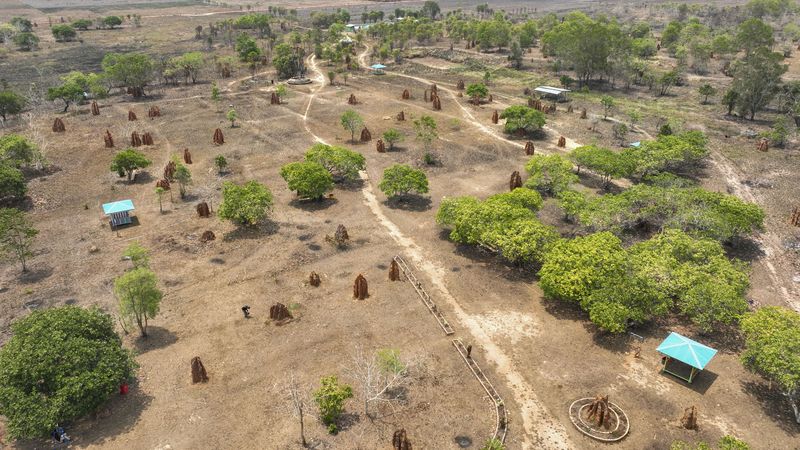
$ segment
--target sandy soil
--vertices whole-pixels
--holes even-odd
[[[722,350],[691,387],[658,372],[656,345],[670,329],[698,336],[681,322],[660,322],[635,330],[645,342],[599,334],[578,309],[544,299],[531,272],[510,266],[478,249],[453,245],[432,219],[443,196],[486,196],[506,190],[508,174],[525,166],[523,142],[510,140],[489,119],[493,110],[522,101],[522,86],[518,80],[498,79],[491,86],[495,102],[477,107],[456,96],[455,81],[481,75],[455,72],[448,61],[409,61],[382,77],[355,73],[346,85],[326,86],[322,64],[312,59],[309,66],[320,66],[313,85],[292,87],[285,105],[269,106],[269,69],[252,84],[244,71],[218,83],[228,89],[219,105],[208,99],[209,84],[156,89],[142,103],[120,96],[101,102],[101,116],[91,116],[85,105],[62,116],[68,132],[48,135],[48,157],[58,170],[30,181],[31,216],[40,232],[30,274],[20,277],[16,266],[0,266],[0,339],[7,339],[10,322],[34,309],[66,304],[96,305],[114,314],[113,279],[128,268],[120,253],[134,239],[152,250],[152,265],[161,278],[166,295],[147,341],[128,335],[125,343],[138,351],[139,379],[129,396],[117,398],[104,411],[69,428],[79,448],[298,448],[297,423],[284,409],[280,386],[291,372],[311,389],[323,375],[337,374],[348,383],[347,366],[356,349],[396,348],[414,363],[400,402],[378,407],[375,420],[364,416],[359,395],[348,404],[343,433],[331,437],[314,417],[307,418],[307,434],[317,448],[386,448],[395,429],[405,427],[416,449],[456,449],[455,437],[467,436],[476,448],[494,431],[494,408],[451,344],[452,337],[474,345],[473,355],[503,397],[510,416],[509,448],[596,448],[570,424],[566,411],[572,400],[605,392],[630,415],[632,433],[615,447],[627,449],[667,449],[673,439],[714,441],[731,432],[759,449],[795,448],[799,430],[791,420],[789,407],[758,377],[746,372],[738,361],[739,340],[725,334],[697,337]],[[796,167],[796,151],[753,152],[752,142],[739,137],[726,138],[718,120],[698,121],[714,109],[667,98],[668,106],[683,107],[687,120],[707,125],[715,158],[702,183],[764,204],[770,218],[754,265],[752,298],[769,305],[794,298],[792,256],[781,244],[795,232],[785,225],[785,198],[797,198],[790,167]],[[361,181],[335,189],[334,198],[317,204],[297,201],[278,174],[281,165],[298,159],[315,140],[354,147],[368,158]],[[221,182],[252,179],[268,184],[276,198],[271,220],[257,230],[240,230],[216,218],[198,219],[193,206],[201,200],[219,205]],[[90,48],[104,39],[130,46],[149,32],[153,49],[168,49],[171,35],[177,38],[171,52],[194,48],[192,27],[208,19],[164,16],[119,38],[108,31],[91,35]],[[609,146],[611,124],[602,122],[593,132],[577,116],[581,106],[597,116],[601,108],[588,99],[575,101],[574,115],[561,110],[550,120],[546,137],[535,142],[537,152],[565,152],[554,144],[560,134],[569,138],[569,148],[593,140]],[[107,170],[114,151],[103,148],[102,133],[108,128],[121,148],[132,130],[152,132],[156,145],[142,148],[155,163],[131,185]],[[384,169],[395,162],[424,167],[432,190],[427,198],[404,203],[388,202],[376,187]],[[161,214],[152,187],[166,162],[185,147],[193,153],[191,197],[167,202]],[[361,102],[356,107],[374,137],[393,126],[407,137],[394,152],[376,153],[373,143],[351,144],[338,119],[353,92]],[[387,281],[388,264],[395,254],[404,255],[457,332],[446,338],[409,284]],[[433,148],[441,164],[430,168],[421,164],[422,149],[413,138],[412,118],[432,114],[440,125],[440,138]],[[99,215],[100,203],[127,197],[135,201],[138,225],[113,232]],[[268,308],[277,301],[290,306],[297,318],[279,327],[267,320]],[[207,385],[190,385],[189,359],[200,355],[212,380]],[[684,408],[693,405],[700,410],[700,430],[690,433],[677,425]],[[353,239],[347,250],[337,250],[324,240],[341,222]],[[371,297],[363,302],[351,299],[352,280],[361,272],[369,280]],[[422,101],[423,89],[435,81],[444,94],[442,112]],[[221,153],[232,163],[228,174],[218,176],[211,160]],[[223,116],[231,104],[241,116],[240,126],[232,129]],[[528,69],[540,77],[550,77],[535,53]],[[744,180],[769,178],[774,188],[749,188]],[[213,147],[210,137],[217,126],[225,132],[225,145]],[[323,277],[317,289],[305,283],[312,269]],[[162,118],[145,119],[150,104],[161,106]],[[550,204],[542,211],[544,221],[560,223]],[[218,239],[204,245],[198,240],[204,230],[212,230]],[[254,317],[245,321],[238,308],[251,304]],[[48,130],[56,110],[40,118],[39,125]],[[127,110],[137,111],[140,121],[126,122]],[[17,443],[18,448],[42,447],[41,442]],[[403,88],[411,89],[412,100],[400,100]],[[393,120],[401,109],[407,114],[405,123]],[[632,355],[634,345],[642,345],[639,359]],[[654,125],[645,121],[642,136]]]

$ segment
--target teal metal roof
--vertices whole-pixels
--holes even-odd
[[[707,365],[718,351],[683,336],[672,331],[663,342],[658,346],[657,351],[665,355],[678,360],[691,366],[701,370]]]
[[[103,210],[104,214],[109,215],[115,213],[130,211],[135,209],[132,200],[127,199],[114,202],[107,203],[102,205]]]
[[[388,67],[382,64],[378,63],[373,65],[372,64],[371,68],[377,70],[382,69],[386,69],[384,68]]]

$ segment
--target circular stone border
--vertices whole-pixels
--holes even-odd
[[[588,408],[595,399],[588,397],[576,400],[569,406],[569,415],[570,419],[577,429],[584,434],[594,439],[605,442],[615,442],[624,438],[629,433],[630,425],[627,415],[618,405],[608,401],[609,409],[614,415],[616,419],[616,427],[612,430],[607,431],[599,428],[583,420],[581,414],[584,408]]]

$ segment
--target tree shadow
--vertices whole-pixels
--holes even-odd
[[[741,384],[745,392],[757,401],[765,414],[785,432],[795,437],[800,431],[800,426],[796,422],[788,399],[776,389],[770,389],[769,385],[759,381],[742,381]]]
[[[23,272],[19,277],[20,283],[25,284],[31,284],[36,283],[47,278],[51,276],[53,272],[53,268],[47,265],[41,266],[37,265],[26,272]]]
[[[588,314],[582,310],[579,304],[562,300],[550,299],[545,296],[542,301],[546,311],[557,319],[562,320],[567,320],[577,322],[588,322]]]
[[[276,234],[280,230],[280,225],[276,222],[268,220],[253,226],[247,226],[243,225],[230,232],[224,233],[222,240],[226,242],[237,240],[257,239]]]
[[[352,180],[346,180],[336,183],[336,187],[343,190],[353,192],[362,190],[364,185],[364,179],[359,178]]]
[[[337,428],[339,432],[345,431],[360,423],[361,419],[360,415],[357,413],[342,413],[336,421]]]
[[[432,209],[430,208],[432,203],[430,198],[417,195],[405,195],[393,197],[383,202],[384,205],[391,209],[395,209],[407,211],[422,212]]]
[[[577,174],[578,175],[580,184],[593,189],[598,190],[600,194],[620,194],[624,189],[615,184],[613,180],[608,183],[604,183],[600,176],[584,170]]]
[[[139,336],[134,339],[133,344],[138,354],[142,354],[152,350],[168,347],[178,341],[177,337],[171,330],[156,326],[147,326],[148,337]]]
[[[295,198],[288,203],[294,207],[305,211],[312,212],[321,211],[329,208],[339,203],[337,198],[305,199]]]
[[[138,379],[130,384],[129,394],[125,395],[114,394],[111,399],[94,413],[71,424],[63,424],[75,447],[101,446],[109,440],[130,430],[137,422],[142,413],[152,401],[153,397],[142,392],[139,388]],[[16,449],[33,450],[45,448],[67,448],[72,446],[53,443],[51,439],[41,439],[31,440],[17,440],[14,444]]]
[[[742,260],[748,262],[753,262],[767,255],[765,253],[757,241],[749,237],[737,237],[734,241],[724,244],[724,249],[728,257]]]

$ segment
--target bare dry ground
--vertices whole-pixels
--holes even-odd
[[[125,342],[138,352],[139,377],[130,395],[112,400],[107,409],[69,428],[78,448],[299,448],[296,422],[284,410],[279,386],[292,371],[313,388],[322,376],[333,374],[352,384],[346,370],[355,349],[396,348],[414,363],[400,403],[381,406],[375,420],[365,417],[358,397],[348,404],[344,431],[331,437],[314,417],[307,419],[307,434],[318,448],[387,448],[394,430],[404,426],[416,449],[456,449],[455,437],[469,437],[477,449],[494,430],[494,407],[408,283],[387,281],[388,262],[398,253],[406,258],[456,330],[455,336],[474,346],[473,354],[505,401],[510,417],[509,448],[598,448],[571,425],[566,411],[572,400],[605,392],[630,415],[631,433],[616,449],[666,449],[674,439],[715,441],[730,432],[759,449],[798,448],[798,429],[786,404],[760,378],[745,372],[738,360],[738,340],[727,335],[700,337],[722,351],[691,387],[659,373],[658,343],[670,329],[695,335],[680,322],[661,322],[634,331],[645,337],[640,358],[634,358],[629,338],[599,334],[578,309],[544,299],[533,275],[474,248],[452,245],[433,220],[442,197],[464,195],[483,197],[506,190],[508,176],[527,161],[519,142],[508,141],[489,119],[494,109],[522,101],[522,87],[536,80],[553,80],[539,53],[526,58],[527,78],[499,77],[491,87],[496,102],[476,108],[455,95],[455,81],[480,78],[456,63],[431,56],[391,68],[389,76],[353,75],[345,85],[293,87],[285,105],[269,106],[269,69],[251,84],[245,71],[234,76],[245,81],[218,80],[226,90],[219,105],[209,99],[209,75],[198,85],[154,89],[141,103],[122,96],[101,102],[101,116],[92,116],[85,105],[62,116],[55,107],[36,123],[46,131],[56,115],[64,118],[66,134],[48,133],[47,157],[58,170],[30,181],[30,214],[40,232],[30,274],[20,277],[16,265],[0,266],[0,331],[6,340],[10,322],[34,309],[66,304],[93,305],[116,313],[112,281],[129,266],[120,253],[135,240],[152,250],[152,264],[167,293],[146,341],[129,334]],[[786,225],[786,199],[800,197],[796,183],[797,150],[755,151],[753,142],[729,132],[747,126],[724,119],[717,105],[701,106],[689,86],[677,96],[657,101],[710,133],[715,162],[705,169],[703,185],[752,197],[766,208],[769,222],[761,246],[777,253],[754,256],[752,299],[764,304],[779,304],[797,298],[790,279],[797,269],[795,256],[779,245],[797,234]],[[45,42],[40,52],[0,60],[0,72],[18,84],[37,75],[36,67],[53,74],[73,68],[95,71],[103,52],[137,49],[169,54],[198,49],[192,30],[209,18],[162,15],[163,10],[139,10],[148,18],[141,29],[86,32],[83,44]],[[298,202],[278,174],[281,165],[298,159],[316,139],[352,147],[367,157],[365,180],[335,189],[334,198],[320,203]],[[412,118],[432,114],[441,128],[434,150],[442,164],[425,168],[431,188],[428,200],[390,204],[376,187],[383,169],[396,162],[421,166],[422,148],[413,138]],[[254,180],[267,184],[276,197],[272,219],[257,230],[240,230],[216,218],[198,219],[193,206],[201,200],[219,205],[221,182]],[[611,146],[611,123],[599,122],[594,132],[577,115],[582,106],[599,115],[601,109],[593,96],[576,98],[574,115],[561,111],[549,119],[550,132],[536,144],[537,152],[559,152],[554,141],[563,134],[575,145],[594,141]],[[154,166],[130,185],[108,170],[114,151],[103,148],[102,134],[108,129],[121,149],[132,130],[152,132],[156,145],[142,148]],[[166,161],[186,148],[193,153],[191,197],[167,202],[162,215],[152,188]],[[377,154],[373,143],[351,145],[338,120],[353,92],[361,102],[355,106],[375,138],[391,126],[407,135],[395,151]],[[139,225],[112,232],[100,215],[100,203],[123,198],[133,198]],[[290,306],[297,318],[279,327],[267,320],[269,306],[278,301]],[[433,80],[443,89],[443,110],[436,112],[422,100],[423,90]],[[189,360],[200,355],[211,377],[209,384],[191,385]],[[677,424],[684,407],[698,406],[700,430],[687,432]],[[344,223],[353,241],[348,249],[338,250],[324,240]],[[352,300],[352,281],[361,272],[370,281],[370,299]],[[634,91],[624,97],[641,108],[654,108],[651,94]],[[228,174],[218,176],[211,160],[221,153],[232,163]],[[223,115],[232,104],[241,117],[240,126],[232,129]],[[571,232],[548,204],[542,218]],[[503,55],[472,55],[488,64],[502,65]],[[217,126],[225,133],[225,145],[212,146],[211,137]],[[159,105],[164,116],[152,120],[145,118],[148,106]],[[771,188],[750,188],[744,181],[767,178]],[[320,288],[306,284],[311,270],[323,276]],[[201,244],[199,237],[206,229],[215,232],[217,240]],[[254,318],[244,320],[238,308],[250,304]],[[42,447],[39,441],[12,444],[20,448]],[[400,100],[403,88],[411,89],[412,100]],[[125,121],[131,108],[141,120]],[[639,139],[655,126],[647,120]],[[403,109],[406,123],[393,119]]]

